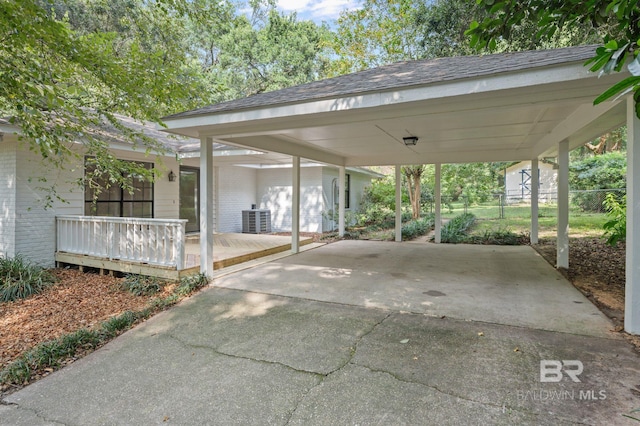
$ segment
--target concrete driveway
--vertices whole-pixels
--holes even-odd
[[[0,424],[20,425],[67,424],[485,424],[638,424],[622,415],[640,407],[640,358],[628,343],[609,331],[611,324],[588,301],[530,248],[343,241],[271,262],[217,279],[214,286],[129,332],[89,356],[6,398],[0,409]]]

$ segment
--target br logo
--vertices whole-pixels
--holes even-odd
[[[540,382],[559,382],[563,379],[563,375],[567,376],[574,382],[582,382],[578,377],[583,371],[583,362],[576,360],[565,360],[561,361],[557,360],[540,360]]]

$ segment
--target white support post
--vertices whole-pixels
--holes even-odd
[[[395,202],[396,206],[395,211],[395,242],[402,242],[402,222],[401,199],[401,185],[402,181],[401,172],[401,166],[396,164],[395,169]]]
[[[635,176],[640,174],[640,121],[636,115],[633,97],[629,96],[627,102],[627,127],[628,131],[627,140],[627,207],[626,240],[626,262],[625,271],[626,275],[625,294],[625,308],[624,323],[625,331],[634,334],[640,334],[640,176]]]
[[[435,186],[434,190],[435,212],[434,239],[435,243],[441,243],[441,230],[442,226],[441,213],[441,164],[437,163],[435,166]]]
[[[558,160],[559,167],[558,174],[558,216],[557,220],[558,224],[557,231],[557,260],[556,268],[569,269],[569,190],[568,173],[569,163],[568,140],[564,140],[559,143]]]
[[[539,208],[539,161],[537,157],[531,161],[532,180],[531,185],[531,221],[530,240],[531,244],[538,244],[539,241],[538,236],[539,220],[538,222]]]
[[[200,192],[201,196],[200,205],[200,272],[209,278],[213,277],[213,246],[214,242],[213,227],[213,208],[214,204],[213,191],[213,143],[209,138],[201,137],[200,156]]]
[[[345,233],[345,201],[346,189],[346,170],[344,166],[339,166],[339,201],[338,205],[339,215],[339,237],[343,237]]]
[[[300,157],[293,155],[292,160],[292,237],[291,250],[294,254],[299,253],[300,238]]]

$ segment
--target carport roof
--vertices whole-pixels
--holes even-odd
[[[581,46],[570,48],[479,56],[468,56],[404,62],[183,112],[164,118],[170,132],[198,138],[209,137],[220,143],[299,156],[313,160],[347,166],[485,161],[514,161],[555,155],[558,142],[568,139],[573,148],[623,123],[625,119],[625,102],[616,101],[593,106],[593,99],[622,77],[618,74],[599,78],[584,67],[584,62],[594,55],[595,46]],[[401,138],[412,135],[420,138],[416,146],[406,147]]]

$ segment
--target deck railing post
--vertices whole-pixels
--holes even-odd
[[[180,223],[175,226],[177,230],[177,235],[175,243],[177,246],[176,266],[179,271],[185,269],[185,245],[186,223]]]
[[[113,260],[115,256],[114,257],[115,251],[115,223],[109,221],[108,226],[108,246],[109,244],[108,252],[108,256],[109,260]]]

